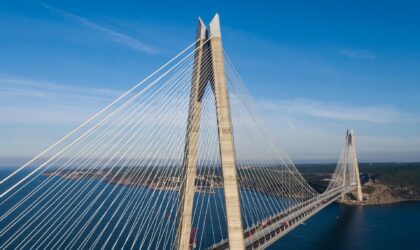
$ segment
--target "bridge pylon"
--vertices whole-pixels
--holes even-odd
[[[230,106],[224,69],[224,60],[219,17],[217,13],[210,23],[208,32],[200,17],[198,23],[196,48],[195,55],[195,60],[190,98],[188,122],[184,154],[184,179],[183,184],[180,190],[180,212],[177,219],[177,233],[175,242],[175,246],[180,250],[191,249],[191,244],[190,240],[192,224],[192,213],[195,189],[196,170],[200,129],[201,111],[201,103],[204,90],[207,84],[211,85],[215,99],[218,133],[218,137],[223,177],[224,198],[226,213],[229,245],[230,249],[245,249],[240,203],[240,198],[233,138],[230,110]]]
[[[351,146],[352,155],[354,167],[354,172],[356,184],[356,190],[357,194],[356,197],[359,202],[363,201],[362,189],[360,179],[359,167],[358,162],[356,147],[356,143],[355,138],[354,131],[355,130],[351,129],[348,134],[349,134],[348,139]]]
[[[348,157],[349,151],[348,153],[351,144],[349,138],[350,134],[349,136],[350,131],[347,129],[345,141],[344,154],[344,168],[345,168],[343,172],[343,186],[347,186],[345,185],[349,183],[346,183],[348,173]],[[343,201],[344,201],[346,197],[346,193],[343,193],[341,199]]]
[[[344,164],[345,169],[343,172],[343,186],[345,186],[349,184],[350,183],[346,183],[347,178],[345,177],[349,174],[348,171],[353,171],[354,179],[356,183],[356,198],[358,202],[364,201],[363,200],[362,189],[360,179],[359,167],[358,162],[356,146],[354,131],[353,129],[348,129],[346,135],[346,144],[344,150],[344,160],[345,166]],[[351,152],[352,161],[353,165],[352,168],[349,168],[349,149]],[[347,194],[343,194],[341,198],[343,200],[345,200],[345,195]]]

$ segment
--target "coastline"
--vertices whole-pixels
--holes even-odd
[[[398,194],[393,188],[378,181],[376,182],[369,181],[362,187],[363,193],[363,201],[361,202],[356,201],[354,193],[347,194],[345,200],[339,200],[338,203],[343,205],[354,206],[371,206],[390,205],[405,202],[420,202],[420,197],[405,198]]]
[[[362,206],[370,207],[377,206],[381,206],[394,205],[402,203],[411,202],[420,202],[420,199],[404,199],[400,200],[397,200],[389,202],[379,203],[373,203],[355,202],[342,201],[340,200],[335,203],[337,203],[344,206],[353,206],[351,207]]]

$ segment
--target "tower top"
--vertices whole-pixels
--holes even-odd
[[[210,31],[210,37],[221,37],[221,31],[220,26],[219,15],[220,14],[216,13],[209,25]]]
[[[201,18],[199,16],[198,19],[198,24],[196,37],[202,39],[206,39],[207,30],[205,25]]]

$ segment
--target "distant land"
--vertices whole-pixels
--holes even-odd
[[[420,163],[361,163],[359,165],[363,187],[364,200],[360,205],[371,205],[388,204],[398,202],[414,200],[420,200]],[[301,164],[296,166],[305,178],[318,192],[322,192],[327,183],[327,179],[335,168],[335,164]],[[348,201],[344,204],[355,204],[353,194],[348,194]]]
[[[156,168],[151,168],[142,166],[138,166],[134,168],[121,167],[97,169],[66,169],[45,171],[44,176],[54,176],[71,180],[86,179],[100,179],[112,184],[121,185],[142,187],[150,189],[155,189],[175,191],[179,191],[182,183],[179,166]],[[304,198],[301,193],[296,192],[298,183],[290,181],[280,189],[275,189],[264,179],[268,176],[275,179],[294,180],[294,173],[287,170],[281,170],[270,167],[242,167],[239,172],[239,184],[242,189],[247,189],[273,196],[286,197]],[[215,190],[223,187],[223,181],[220,167],[207,166],[197,168],[195,183],[195,192],[214,193]]]
[[[345,201],[340,203],[355,205],[369,205],[388,204],[398,202],[413,200],[420,200],[420,163],[360,163],[361,180],[363,184],[363,190],[364,200],[361,204],[356,203],[353,194],[348,194]],[[136,185],[155,189],[178,190],[180,181],[178,176],[168,176],[164,178],[160,178],[158,173],[147,173],[151,176],[156,176],[156,178],[139,181],[134,179],[129,180],[120,175],[111,174],[104,176],[104,170],[91,172],[88,176],[84,170],[76,171],[69,169],[60,173],[53,171],[46,172],[45,175],[59,176],[63,178],[71,179],[88,178],[104,179],[108,182],[120,185]],[[335,168],[335,164],[299,164],[297,167],[299,171],[311,186],[319,192],[324,191]],[[219,172],[212,176],[207,176],[203,170],[198,172],[196,183],[196,192],[211,192],[216,188],[224,187]],[[270,188],[265,185],[243,177],[240,181],[240,186],[245,189],[251,187],[264,193],[270,194]],[[240,171],[253,171],[252,168],[245,168]],[[272,171],[267,167],[263,171]],[[242,173],[241,176],[248,176]],[[270,174],[276,174],[274,171]]]

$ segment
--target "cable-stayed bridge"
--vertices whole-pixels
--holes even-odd
[[[320,194],[308,184],[280,146],[276,143],[270,128],[262,119],[254,102],[223,47],[218,14],[207,29],[199,19],[196,40],[172,59],[93,116],[25,164],[0,179],[0,249],[242,249],[256,249],[265,248],[328,205],[355,190],[358,201],[362,198],[354,134],[352,130],[347,131],[341,156],[325,190]]]

